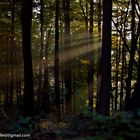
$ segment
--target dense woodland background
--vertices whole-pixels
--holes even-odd
[[[83,110],[91,113],[96,112],[99,114],[112,116],[113,112],[133,112],[140,108],[140,0],[63,0],[1,0],[0,3],[0,100],[1,116],[3,115],[9,118],[17,112],[17,116],[31,117],[39,115],[48,116],[51,114],[59,122],[63,120],[66,116],[75,115],[79,115]],[[4,120],[2,116],[0,120]]]

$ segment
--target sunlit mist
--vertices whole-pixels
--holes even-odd
[[[76,45],[72,46],[72,44],[69,49],[65,50],[66,49],[61,49],[59,52],[59,61],[60,63],[64,63],[71,60],[76,58],[80,56],[83,56],[90,52],[95,51],[96,51],[101,48],[101,42],[98,42],[98,37],[94,37],[94,44],[91,44],[91,39],[90,39],[86,42],[85,38],[80,39],[82,40],[79,39]],[[53,64],[54,62],[54,54],[53,54],[51,55],[50,55],[48,60],[50,64]],[[45,63],[46,58],[44,56],[43,59]],[[76,40],[75,41],[76,43]]]

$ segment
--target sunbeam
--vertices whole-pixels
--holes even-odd
[[[91,52],[97,50],[101,48],[101,42],[97,42],[99,41],[98,38],[99,37],[94,37],[94,44],[95,45],[91,44],[91,39],[86,42],[86,40],[84,41],[83,42],[84,38],[81,39],[83,40],[78,40],[78,42],[74,43],[74,45],[70,48],[66,50],[65,49],[61,49],[59,52],[59,63],[64,63],[71,60],[83,55],[85,55],[89,52]],[[54,54],[51,54],[48,59],[48,61],[50,65],[54,65]],[[45,64],[45,60],[43,57],[44,62]]]

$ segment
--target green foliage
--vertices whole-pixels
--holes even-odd
[[[63,134],[63,137],[68,134],[68,131],[73,132],[77,138],[73,139],[76,140],[91,140],[89,139],[96,140],[106,140],[110,139],[117,140],[132,139],[136,139],[140,138],[140,121],[139,112],[138,110],[135,114],[131,114],[124,112],[120,112],[116,113],[109,117],[110,116],[105,116],[97,114],[94,112],[83,110],[83,112],[77,117],[78,118],[74,117],[71,119],[69,119],[70,126],[66,129],[68,130],[66,131],[64,131],[60,133]]]
[[[113,140],[137,139],[136,140],[140,138],[140,116],[139,114],[140,110],[139,110],[132,114],[132,113],[121,112],[115,113],[111,116],[107,116],[96,114],[98,113],[92,112],[91,113],[90,108],[86,108],[78,115],[80,116],[68,116],[65,122],[63,123],[67,124],[69,124],[62,128],[62,127],[57,126],[52,129],[44,128],[40,125],[40,118],[38,117],[29,117],[23,118],[25,117],[20,117],[16,122],[8,123],[9,125],[9,129],[10,133],[30,133],[33,138],[38,138],[43,137],[47,139],[54,140]],[[46,120],[46,124],[48,123]]]
[[[35,131],[40,131],[39,125],[39,121],[38,117],[32,117],[34,118],[28,117],[20,117],[19,120],[11,122],[8,124],[7,125],[10,133],[15,133],[13,134],[22,133],[28,133],[32,135]]]

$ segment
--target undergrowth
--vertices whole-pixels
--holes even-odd
[[[42,120],[40,116],[30,117],[19,117],[19,119],[15,121],[9,122],[8,123],[4,125],[6,126],[9,133],[16,133],[14,134],[23,133],[27,133],[31,134],[31,137],[27,139],[44,140],[96,140],[139,140],[140,138],[140,110],[138,110],[132,113],[121,112],[115,113],[110,116],[108,116],[100,115],[94,112],[87,111],[87,109],[85,109],[81,114],[77,116],[71,115],[66,117],[66,119],[61,122],[55,122],[55,123],[51,121],[43,119]]]

